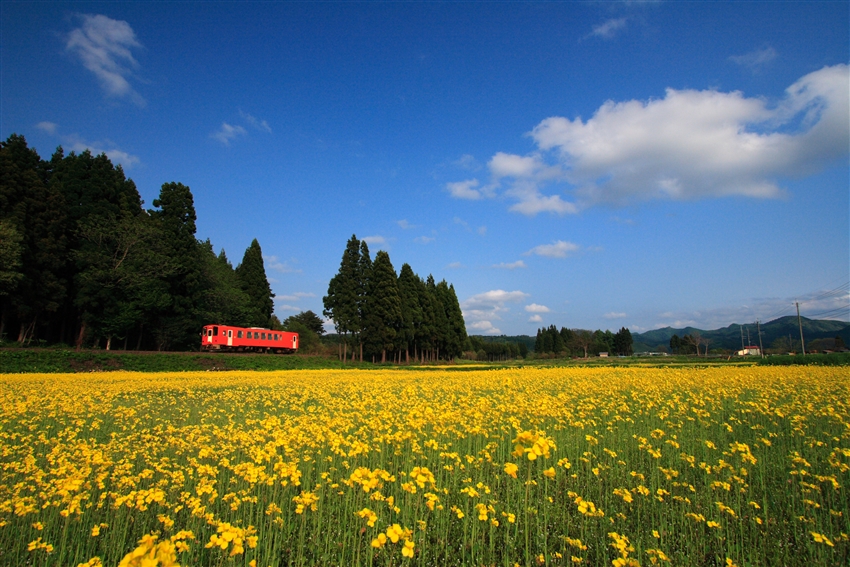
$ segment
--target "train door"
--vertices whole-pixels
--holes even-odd
[[[233,346],[233,331],[228,329],[227,334],[227,345],[229,346]]]
[[[292,340],[292,349],[296,349],[298,348],[297,343],[298,335],[293,335]]]

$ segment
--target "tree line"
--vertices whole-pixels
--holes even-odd
[[[118,341],[124,348],[168,350],[197,348],[201,326],[212,323],[266,327],[280,324],[273,315],[273,296],[265,272],[260,245],[255,238],[235,269],[223,250],[216,256],[211,242],[196,239],[196,215],[191,189],[179,182],[164,183],[152,209],[145,209],[134,182],[104,154],[94,156],[88,151],[66,155],[60,146],[49,160],[42,160],[21,135],[14,134],[0,144],[0,337],[16,337],[19,343],[43,342],[112,348]]]
[[[431,275],[424,279],[415,274],[409,264],[405,263],[397,275],[386,250],[378,251],[372,261],[367,243],[352,235],[346,245],[338,272],[329,282],[327,295],[323,298],[324,315],[333,321],[336,331],[341,338],[339,355],[342,360],[349,360],[349,346],[352,359],[356,358],[384,362],[388,360],[409,363],[411,359],[423,362],[445,359],[450,360],[461,355],[468,341],[464,320],[454,288],[444,280],[437,283]]]
[[[559,331],[554,324],[546,328],[538,329],[534,349],[535,353],[582,357],[587,358],[589,354],[597,355],[601,352],[606,352],[626,356],[633,354],[633,339],[630,330],[624,327],[614,334],[609,330],[604,331],[598,330],[593,332],[581,329],[570,329],[563,326]]]

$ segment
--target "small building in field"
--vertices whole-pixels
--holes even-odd
[[[610,354],[606,351],[604,351],[599,353],[599,357],[603,357],[607,358],[609,355]]]
[[[758,346],[754,346],[746,346],[741,350],[737,351],[737,356],[744,356],[749,355],[760,356],[761,354],[760,348]]]

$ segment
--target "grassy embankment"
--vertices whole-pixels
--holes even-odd
[[[55,373],[109,371],[170,372],[242,370],[264,371],[356,367],[363,368],[389,366],[369,363],[342,363],[335,356],[246,354],[217,354],[193,352],[148,352],[58,349],[54,348],[0,348],[0,373]],[[824,355],[751,357],[698,357],[694,356],[583,358],[576,359],[550,358],[519,360],[503,362],[477,362],[460,359],[453,363],[420,366],[412,365],[411,369],[448,368],[463,370],[520,366],[550,367],[579,366],[673,368],[721,366],[787,365],[850,366],[850,352]]]

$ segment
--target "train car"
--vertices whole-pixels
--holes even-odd
[[[201,336],[201,350],[217,352],[259,352],[285,354],[295,353],[298,348],[299,335],[295,333],[255,327],[247,328],[223,325],[208,325],[203,328]]]

